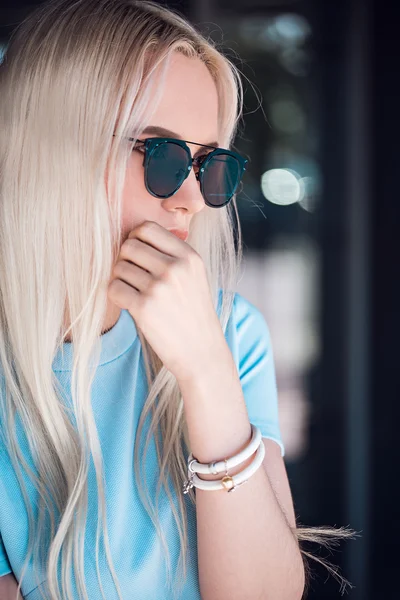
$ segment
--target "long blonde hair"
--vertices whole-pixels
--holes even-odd
[[[83,534],[87,515],[87,480],[90,456],[94,463],[98,492],[99,519],[96,535],[96,571],[102,588],[98,561],[99,541],[103,532],[106,556],[118,594],[123,599],[109,548],[104,494],[102,454],[91,405],[91,387],[100,355],[102,325],[105,317],[108,282],[121,244],[121,197],[127,163],[134,143],[125,141],[130,132],[144,129],[160,98],[163,79],[173,51],[204,61],[214,79],[219,95],[219,141],[224,148],[232,145],[242,113],[243,92],[239,70],[215,43],[205,38],[177,12],[151,1],[119,0],[55,0],[36,9],[13,33],[0,69],[1,100],[0,117],[0,358],[6,387],[1,403],[4,424],[0,429],[23,491],[29,519],[29,545],[19,587],[32,554],[36,565],[46,532],[46,515],[50,517],[50,544],[43,559],[51,598],[73,600],[69,576],[73,564],[79,597],[88,599],[84,578]],[[154,434],[160,471],[156,501],[163,485],[170,500],[181,544],[179,563],[186,578],[187,513],[181,490],[185,475],[189,441],[179,386],[139,331],[149,391],[135,436],[134,465],[139,494],[166,551],[170,588],[172,581],[167,543],[139,469],[139,439],[148,414],[152,416],[144,454]],[[193,218],[189,242],[204,261],[216,307],[219,289],[223,291],[219,318],[224,332],[231,312],[242,255],[241,233],[235,197],[227,207],[218,210],[207,207]],[[53,360],[71,331],[75,348],[70,388],[77,427],[72,424],[52,371]],[[312,540],[329,545],[351,534],[347,529],[297,527],[293,532],[299,541]],[[33,518],[20,469],[21,463],[36,488],[40,499],[37,522]],[[21,421],[38,475],[29,468],[16,441],[16,414]],[[62,569],[61,593],[56,572],[60,557]],[[113,186],[104,175],[109,171],[115,175]],[[172,496],[166,478],[170,476],[175,491]],[[193,488],[187,497],[196,505]],[[173,498],[177,499],[179,511],[175,509]],[[66,315],[72,325],[66,329]]]

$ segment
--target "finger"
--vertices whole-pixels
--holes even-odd
[[[126,309],[130,311],[137,305],[139,300],[141,296],[140,292],[135,289],[131,286],[123,281],[119,279],[114,279],[110,284],[108,290],[108,295],[112,302],[121,308]]]
[[[127,283],[136,289],[141,292],[148,288],[152,275],[137,265],[125,260],[119,260],[114,267],[113,272],[113,276]]]
[[[160,276],[165,270],[169,258],[172,259],[158,250],[142,241],[136,238],[128,238],[122,245],[120,251],[119,259],[125,259],[133,263],[146,270],[155,277]]]
[[[183,257],[187,249],[187,244],[182,240],[156,222],[150,221],[144,221],[142,224],[136,227],[130,232],[128,238],[137,238],[148,244],[158,250],[173,257]]]

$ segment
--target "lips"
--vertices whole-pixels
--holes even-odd
[[[189,234],[188,231],[172,229],[168,230],[175,235],[177,237],[185,241],[187,240]]]

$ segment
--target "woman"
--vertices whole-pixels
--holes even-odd
[[[0,320],[1,407],[0,484],[0,597],[61,599],[185,599],[301,598],[306,582],[300,540],[330,540],[351,535],[348,530],[310,530],[297,527],[287,476],[279,427],[274,366],[268,328],[260,312],[235,291],[241,259],[241,239],[234,237],[235,196],[248,160],[231,149],[241,111],[242,91],[239,72],[214,44],[203,37],[177,13],[155,3],[130,0],[56,0],[37,9],[14,33],[1,68]],[[203,469],[215,461],[226,467],[218,472]],[[188,468],[204,465],[201,476]]]

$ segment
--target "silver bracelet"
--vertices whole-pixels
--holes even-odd
[[[251,424],[252,436],[248,445],[240,452],[228,459],[223,460],[206,464],[200,463],[194,458],[192,453],[189,454],[188,461],[188,468],[192,471],[202,474],[211,474],[215,475],[221,473],[234,467],[248,459],[257,449],[261,440],[261,432],[259,428]]]
[[[236,487],[246,482],[249,477],[258,469],[262,462],[265,454],[265,447],[261,439],[261,430],[252,424],[252,436],[251,440],[246,448],[231,458],[220,461],[207,464],[200,463],[195,459],[191,452],[188,458],[188,477],[183,486],[183,494],[188,493],[189,489],[193,487],[212,491],[213,490],[225,489],[229,492],[234,491]],[[229,469],[247,460],[255,451],[258,447],[257,453],[252,463],[241,472],[232,477],[228,473]],[[206,474],[217,474],[225,471],[225,475],[221,480],[207,481],[200,479],[195,472]]]

